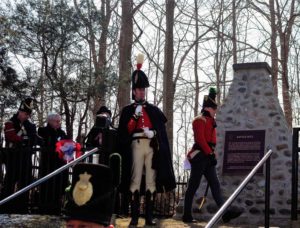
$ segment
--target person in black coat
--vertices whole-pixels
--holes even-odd
[[[94,125],[88,134],[85,139],[85,146],[87,150],[89,150],[95,147],[99,147],[102,149],[93,156],[99,159],[94,160],[93,158],[93,163],[96,163],[108,165],[109,163],[109,156],[113,153],[117,153],[117,130],[113,126],[111,122],[111,118],[112,114],[110,110],[105,106],[101,106],[96,114],[96,119]]]
[[[33,110],[33,106],[34,100],[29,97],[22,101],[17,113],[9,120],[5,124],[4,132],[5,136],[5,148],[6,146],[4,157],[5,161],[6,173],[4,179],[4,187],[1,193],[2,198],[8,197],[8,196],[30,184],[32,180],[32,162],[31,160],[33,151],[32,148],[36,140],[36,126],[30,121],[30,117]],[[3,205],[0,210],[5,213],[28,213],[28,207],[29,195],[28,192]]]
[[[55,151],[57,142],[67,138],[66,134],[61,128],[61,115],[54,113],[48,115],[47,120],[47,126],[38,128],[38,135],[41,139],[41,149],[40,172],[40,178],[45,176],[50,173],[64,165],[65,165],[65,161],[59,158],[58,153]],[[61,210],[61,206],[62,198],[64,191],[68,184],[68,175],[67,171],[65,171],[55,177],[50,179],[40,186],[40,198],[41,202],[40,213],[53,214],[60,214]]]
[[[156,225],[152,218],[153,210],[153,204],[156,192],[164,192],[173,190],[176,186],[175,178],[172,164],[172,160],[165,125],[167,119],[159,108],[149,103],[145,99],[146,89],[149,85],[148,79],[144,72],[140,70],[142,62],[138,58],[138,69],[132,73],[132,94],[135,102],[127,106],[122,109],[118,129],[119,145],[123,163],[122,170],[122,180],[120,190],[124,192],[129,191],[131,202],[131,212],[132,218],[130,224],[134,226],[138,224],[140,197],[141,183],[144,165],[145,166],[146,186],[145,188],[146,192],[145,208],[146,218],[146,225]]]
[[[102,134],[104,129],[108,129],[110,127],[111,111],[105,106],[101,106],[97,112],[96,114],[96,118],[94,126],[92,128],[86,137],[85,144],[87,148],[92,147],[98,147],[101,145],[102,145],[103,140]]]

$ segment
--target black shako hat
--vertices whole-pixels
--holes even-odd
[[[63,212],[67,220],[75,219],[80,220],[97,223],[106,226],[110,225],[111,218],[113,211],[114,196],[113,177],[111,168],[105,165],[97,164],[79,163],[73,167],[72,182],[71,186],[67,189],[66,194],[66,200]]]
[[[112,113],[111,110],[110,110],[105,106],[101,106],[97,112],[96,114],[98,115],[104,113],[108,113],[111,117]]]
[[[132,74],[132,90],[136,89],[137,88],[147,88],[150,86],[149,83],[148,78],[145,73],[141,70],[142,65],[144,61],[144,55],[142,54],[138,54],[136,58],[137,64],[137,68]],[[132,99],[134,99],[134,95],[132,95]]]
[[[218,106],[215,99],[216,99],[216,95],[217,93],[215,88],[210,88],[209,90],[209,94],[204,96],[202,108],[202,110],[206,107],[210,107],[215,109]]]
[[[28,97],[24,99],[21,103],[18,110],[21,111],[25,112],[29,114],[31,114],[34,107],[34,104],[33,106],[34,99],[30,97]]]

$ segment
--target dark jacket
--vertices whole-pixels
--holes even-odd
[[[42,177],[55,170],[64,165],[66,163],[61,159],[59,158],[58,154],[55,150],[56,146],[56,142],[63,139],[66,139],[66,133],[61,129],[54,130],[49,124],[45,127],[40,127],[38,130],[38,135],[40,138],[39,142],[41,146],[41,150],[40,171],[41,177]]]
[[[85,139],[85,147],[88,148],[94,147],[98,147],[100,146],[99,141],[100,140],[96,137],[101,133],[103,133],[104,129],[96,128],[98,127],[93,126],[89,133],[88,134]]]
[[[6,147],[27,146],[32,146],[35,144],[36,140],[36,125],[31,122],[27,120],[22,123],[20,122],[18,118],[17,119],[18,114],[15,114],[9,121],[5,122],[5,126],[4,131],[5,135]],[[22,128],[26,129],[22,132]]]
[[[165,124],[167,120],[165,116],[159,108],[153,105],[146,102],[145,107],[147,113],[152,123],[153,127],[157,134],[156,135],[159,147],[158,151],[154,152],[152,163],[152,168],[156,169],[156,188],[158,192],[169,191],[173,190],[176,186],[175,178],[173,168],[171,154],[168,140],[166,131]],[[127,128],[127,124],[134,114],[135,108],[135,104],[131,104],[123,108],[120,118],[118,130],[118,141],[119,151],[122,157],[122,179],[120,187],[120,191],[128,191],[130,183],[131,176],[132,158],[132,152],[131,148],[132,136],[128,132]]]
[[[44,146],[49,147],[53,149],[55,149],[55,145],[57,141],[67,138],[66,133],[60,128],[56,130],[53,128],[52,128],[48,123],[46,127],[40,127],[38,130],[38,136],[43,139],[41,145]]]

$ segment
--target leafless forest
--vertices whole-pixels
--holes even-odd
[[[63,115],[63,125],[69,136],[79,140],[87,133],[93,124],[95,113],[101,105],[106,105],[112,110],[115,127],[118,123],[119,110],[131,101],[130,76],[135,67],[135,55],[140,52],[145,55],[145,62],[142,68],[149,77],[151,86],[148,90],[148,100],[160,107],[168,118],[167,128],[169,139],[173,149],[174,166],[177,176],[184,156],[192,142],[191,121],[199,112],[202,102],[202,97],[212,85],[218,89],[218,101],[222,103],[232,79],[232,64],[250,62],[268,62],[272,69],[272,81],[285,114],[289,126],[300,125],[300,68],[300,2],[296,0],[128,0],[21,0],[15,1],[3,0],[0,4],[0,79],[1,85],[0,98],[0,126],[16,109],[23,96],[33,96],[37,101],[33,121],[39,126],[44,125],[48,112],[57,112]]]

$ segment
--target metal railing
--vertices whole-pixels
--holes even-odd
[[[41,178],[29,185],[23,188],[11,195],[7,197],[0,201],[0,206],[11,200],[20,195],[28,191],[36,186],[41,184],[51,178],[59,174],[70,167],[85,159],[94,153],[100,150],[98,149],[100,148],[95,148],[91,150],[86,152],[85,153],[85,154],[61,167],[45,176]]]
[[[8,169],[6,160],[0,161],[0,185],[0,213],[17,214],[42,214],[57,215],[61,214],[64,197],[65,188],[70,185],[73,170],[68,167],[73,165],[77,162],[104,164],[99,158],[99,154],[104,153],[102,146],[98,152],[90,153],[86,152],[79,160],[74,161],[63,168],[57,163],[54,168],[52,163],[48,164],[53,157],[47,157],[54,151],[46,150],[49,148],[40,147],[38,148],[32,148],[31,157],[32,164],[25,164],[23,160],[18,162],[15,164],[21,166],[22,173],[17,172],[17,174],[14,169],[6,170]],[[187,177],[177,179],[176,190],[166,193],[158,193],[154,205],[154,215],[158,217],[170,217],[174,215],[179,199],[184,195],[187,185]],[[12,185],[12,183],[6,183],[5,178],[8,172],[13,173],[17,175],[17,179],[13,179],[14,183],[18,181],[27,169],[31,170],[28,179],[19,189],[17,193],[13,188],[11,191],[4,191],[3,187]],[[118,192],[116,199],[116,204],[115,213],[119,215],[128,215],[129,207],[128,197],[122,193]],[[0,148],[0,152],[4,152],[11,155],[15,151],[9,151],[5,148]],[[144,201],[141,196],[141,214],[144,214]],[[26,212],[19,207],[22,201]],[[66,183],[64,183],[66,175],[67,177]]]
[[[265,189],[265,227],[268,228],[269,226],[269,216],[270,196],[270,157],[272,153],[272,150],[270,149],[252,170],[230,197],[227,200],[217,212],[211,219],[205,227],[205,228],[209,228],[214,226],[215,224],[223,214],[225,211],[231,204],[252,178],[263,164],[266,163],[266,173],[265,182],[266,180]]]

